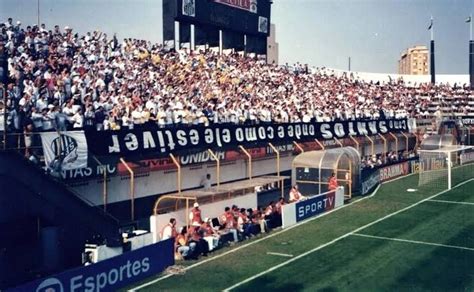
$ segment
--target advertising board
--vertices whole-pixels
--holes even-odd
[[[36,280],[6,291],[27,291],[46,292],[53,291],[57,292],[92,291],[114,291],[159,273],[169,266],[174,264],[174,239],[169,239],[131,251],[115,257],[90,265],[65,271],[47,278]]]
[[[380,182],[383,182],[400,176],[408,174],[410,171],[408,162],[402,162],[404,163],[400,163],[384,167],[379,169],[380,178]]]
[[[330,210],[332,210],[341,206],[344,204],[344,187],[340,187],[335,191],[331,191],[318,195],[310,197],[304,200],[289,204],[283,205],[282,210],[282,223],[284,229],[306,219],[320,215]]]

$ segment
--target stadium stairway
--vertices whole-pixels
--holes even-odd
[[[67,188],[64,184],[44,173],[43,169],[25,159],[17,153],[0,151],[0,289],[21,283],[34,278],[48,275],[82,264],[82,254],[86,243],[99,243],[114,247],[122,246],[119,221],[98,207],[94,207]]]

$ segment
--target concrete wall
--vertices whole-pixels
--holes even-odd
[[[177,170],[161,170],[139,175],[135,177],[135,198],[139,198],[159,194],[175,192],[177,188]],[[215,163],[204,164],[184,167],[182,169],[182,189],[187,189],[199,187],[202,180],[207,173],[211,174],[212,183],[216,184],[216,168]],[[85,181],[71,185],[74,190],[86,199],[96,205],[103,205],[103,183],[101,179]],[[130,199],[130,176],[118,176],[110,177],[108,184],[108,203],[113,203]],[[221,164],[221,183],[225,182],[238,180],[248,178],[248,173],[247,160],[239,160]],[[274,173],[276,172],[276,158],[269,157],[261,160],[253,160],[252,176],[256,176]],[[287,154],[281,156],[281,170],[291,170],[292,155]]]

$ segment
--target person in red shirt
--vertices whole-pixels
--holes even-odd
[[[203,222],[201,214],[201,210],[199,208],[199,204],[196,202],[195,202],[189,214],[190,224],[192,225],[195,223],[202,224]]]
[[[199,223],[195,222],[189,229],[188,233],[190,245],[191,247],[191,242],[195,243],[195,248],[192,252],[193,257],[196,258],[200,255],[206,256],[209,251],[209,247],[207,241],[204,240],[202,235],[204,231],[199,227],[201,226]]]
[[[226,226],[225,227],[225,230],[233,234],[234,242],[237,242],[238,240],[238,235],[236,227],[236,223],[233,212],[229,207],[226,207],[225,210],[224,214],[221,216],[222,222],[223,220],[222,225]]]
[[[338,188],[338,184],[337,179],[335,175],[335,173],[332,173],[331,177],[329,179],[329,188],[328,186],[329,191],[333,191],[337,189]]]
[[[201,227],[203,238],[207,242],[209,247],[209,251],[211,251],[216,248],[218,247],[220,237],[218,233],[213,229],[210,223],[211,220],[209,218],[205,218],[203,224],[202,222]]]

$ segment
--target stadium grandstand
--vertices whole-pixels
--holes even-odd
[[[132,38],[120,39],[97,30],[79,34],[70,26],[25,25],[13,18],[0,19],[1,89],[0,114],[0,227],[0,291],[155,291],[159,290],[182,291],[280,290],[431,291],[466,291],[474,289],[474,229],[474,184],[474,93],[468,75],[437,75],[437,82],[430,82],[431,77],[357,72],[298,64],[269,64],[262,49],[268,36],[271,1],[258,1],[267,5],[257,13],[257,1],[209,1],[206,9],[246,15],[248,22],[258,22],[258,30],[229,31],[225,24],[202,18],[194,23],[189,19],[202,17],[203,10],[195,10],[194,1],[178,0],[178,13],[164,9],[164,25],[174,33],[174,21],[180,21],[180,41],[185,41],[183,30],[190,35],[190,23],[207,36],[206,45],[199,49],[179,45],[175,40],[158,43]],[[215,26],[222,26],[221,50],[209,48]],[[176,9],[174,1],[163,1],[167,9]]]
[[[7,107],[11,109],[7,117],[7,125],[16,131],[23,132],[25,127],[32,131],[52,130],[56,128],[67,130],[91,127],[102,130],[132,129],[152,122],[163,127],[177,125],[207,125],[215,123],[278,123],[389,118],[430,118],[444,114],[455,116],[474,116],[474,99],[468,83],[461,83],[462,79],[434,85],[424,82],[405,81],[402,76],[381,80],[381,76],[306,67],[297,64],[293,66],[280,66],[236,53],[220,54],[213,51],[168,51],[160,44],[152,44],[148,41],[127,38],[123,40],[95,31],[80,35],[68,27],[62,29],[57,26],[53,28],[24,27],[13,24],[2,29],[2,38],[8,40],[3,46],[10,56],[8,63],[10,82],[6,85]]]

